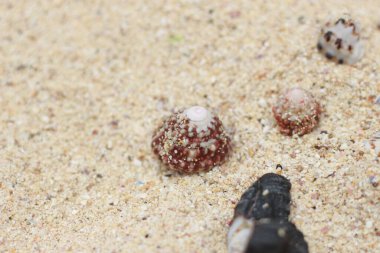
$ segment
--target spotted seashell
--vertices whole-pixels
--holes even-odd
[[[336,61],[336,62],[341,64],[345,63],[349,64],[353,64],[359,61],[363,57],[364,53],[364,47],[360,37],[360,29],[358,24],[348,17],[340,18],[334,22],[328,21],[321,29],[321,30],[317,45],[318,50],[325,55],[327,59]]]
[[[152,144],[151,144],[153,151],[161,161],[171,169],[187,173],[194,173],[202,171],[207,171],[215,166],[220,165],[226,160],[231,148],[231,140],[224,128],[219,118],[208,110],[199,106],[195,106],[182,110],[173,114],[162,123],[155,132],[153,136]]]

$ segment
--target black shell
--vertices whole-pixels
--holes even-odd
[[[307,243],[304,238],[303,234],[299,231],[293,223],[287,221],[275,219],[262,219],[255,222],[254,229],[253,233],[250,238],[245,253],[308,253],[308,247]]]
[[[308,245],[304,238],[303,234],[296,227],[293,223],[289,222],[288,218],[290,213],[290,205],[291,197],[290,193],[291,185],[290,181],[284,177],[273,173],[269,173],[264,175],[255,182],[242,196],[235,209],[234,218],[243,216],[246,219],[250,219],[254,220],[252,231],[249,238],[245,253],[308,253]]]
[[[245,191],[235,209],[235,217],[242,215],[246,218],[252,218],[256,220],[264,218],[270,218],[283,219],[287,220],[290,213],[290,204],[291,198],[290,194],[291,184],[285,177],[272,173],[267,173],[259,179],[250,187]]]

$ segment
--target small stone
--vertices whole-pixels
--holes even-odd
[[[378,131],[374,133],[369,142],[371,148],[374,149],[375,153],[375,156],[379,158],[380,156],[380,131]]]
[[[264,108],[265,107],[267,106],[267,103],[265,99],[261,98],[260,98],[258,102],[259,106]]]
[[[113,144],[112,140],[109,140],[107,143],[106,147],[108,150],[112,150],[113,146]]]
[[[376,97],[378,98],[376,98],[374,103],[378,105],[380,105],[380,95],[378,96]]]
[[[249,148],[248,151],[249,156],[252,158],[253,158],[255,154],[255,150],[253,148]]]
[[[345,143],[343,143],[340,147],[341,150],[346,150],[348,147],[349,146]]]
[[[137,159],[134,159],[133,162],[134,165],[138,167],[141,167],[142,165],[142,164],[141,160]]]
[[[377,176],[370,176],[369,179],[370,184],[374,187],[376,187],[374,188],[378,187],[379,183],[376,177]]]
[[[329,227],[328,226],[324,226],[321,230],[321,231],[323,234],[327,234],[329,230]]]

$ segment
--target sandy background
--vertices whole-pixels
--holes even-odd
[[[380,166],[373,149],[369,148],[368,141],[375,132],[380,130],[380,108],[372,102],[380,92],[380,30],[376,27],[380,20],[380,1],[311,1],[128,1],[124,0],[90,1],[24,1],[1,0],[0,8],[0,252],[226,252],[226,235],[235,204],[245,189],[262,174],[275,171],[276,163],[284,166],[282,173],[293,182],[292,219],[305,234],[311,252],[380,252]],[[233,135],[234,150],[229,162],[205,174],[185,176],[164,169],[150,151],[151,132],[173,108],[187,107],[195,104],[213,108]],[[291,86],[300,86],[313,92],[325,109],[319,128],[302,138],[291,138],[280,135],[275,125],[270,108],[279,92]],[[348,11],[361,22],[366,49],[365,58],[353,67],[327,62],[315,48],[320,27],[330,15],[334,16]]]

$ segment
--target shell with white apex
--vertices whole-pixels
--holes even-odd
[[[185,110],[181,110],[168,117],[157,129],[154,133],[152,143],[152,147],[153,151],[162,162],[172,170],[188,173],[194,173],[202,171],[207,171],[211,169],[215,166],[221,165],[226,160],[231,148],[231,140],[224,128],[222,123],[218,117],[205,108],[198,106],[194,106]]]
[[[321,112],[321,107],[319,103],[310,92],[298,87],[296,87],[287,90],[281,94],[272,109],[275,119],[278,125],[279,129],[282,134],[289,135],[298,135],[300,136],[311,132],[318,124]]]
[[[360,28],[358,24],[349,17],[340,18],[334,22],[328,21],[321,29],[321,30],[317,45],[318,50],[329,60],[333,60],[340,64],[346,63],[349,64],[353,64],[359,61],[363,57],[364,53],[364,46],[361,40],[360,35]]]

